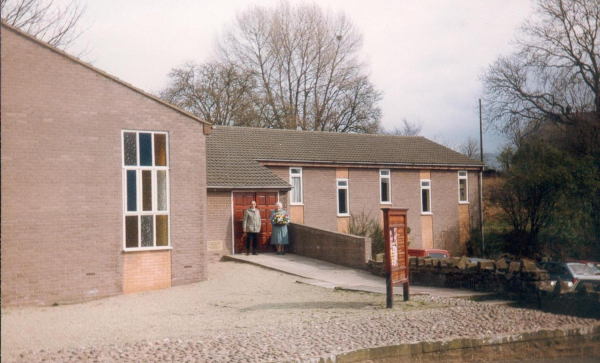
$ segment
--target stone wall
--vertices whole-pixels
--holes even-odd
[[[371,252],[371,239],[367,237],[362,237],[339,233],[299,224],[291,223],[288,226],[290,241],[289,251],[296,254],[329,262],[352,268],[366,269],[366,261],[370,258]]]
[[[500,297],[535,305],[543,310],[552,312],[600,319],[600,291],[595,291],[593,287],[583,285],[582,291],[572,292],[565,282],[558,281],[554,285],[548,280],[549,274],[544,270],[537,269],[535,263],[526,260],[507,263],[503,260],[472,263],[465,257],[440,259],[410,257],[409,262],[410,280],[411,284],[455,288],[465,288],[496,293]],[[370,260],[369,265],[372,272],[381,274],[384,266],[379,266]]]

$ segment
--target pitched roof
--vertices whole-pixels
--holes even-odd
[[[396,136],[304,131],[256,128],[215,126],[207,141],[207,186],[212,187],[289,187],[288,183],[275,175],[257,161],[338,164],[380,165],[397,166],[426,166],[483,167],[482,163],[420,136]]]
[[[201,119],[194,115],[171,104],[124,81],[101,70],[49,44],[23,31],[18,28],[8,24],[3,18],[1,24],[2,27],[12,31],[25,38],[67,58],[72,61],[93,71],[122,85],[155,101],[203,124],[210,125],[210,123]]]

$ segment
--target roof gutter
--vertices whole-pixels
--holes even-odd
[[[355,162],[347,161],[349,162],[323,161],[300,160],[282,159],[253,159],[256,161],[269,165],[269,163],[292,163],[313,164],[317,164],[346,165],[357,165],[380,166],[397,166],[420,167],[442,167],[465,168],[484,169],[484,164],[458,164],[438,163],[440,164],[432,163],[427,164],[413,163],[390,163],[382,162],[378,163],[368,162]]]
[[[287,190],[291,189],[291,186],[244,186],[242,187],[238,186],[208,186],[205,188],[210,189],[261,189],[270,189]]]

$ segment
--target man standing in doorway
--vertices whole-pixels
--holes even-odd
[[[261,228],[261,218],[259,210],[256,207],[256,202],[252,200],[250,208],[245,211],[243,221],[243,232],[247,234],[246,243],[246,254],[249,255],[251,242],[252,242],[252,251],[253,255],[257,255],[258,243],[258,234]]]

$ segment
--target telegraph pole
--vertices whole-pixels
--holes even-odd
[[[480,225],[482,245],[482,255],[485,250],[485,243],[483,221],[483,181],[482,176],[483,168],[479,175],[480,187],[479,189],[480,193],[479,199],[480,209]],[[483,150],[483,137],[482,114],[482,103],[480,98],[479,101],[479,111],[480,133],[480,152],[481,162],[484,163]]]

